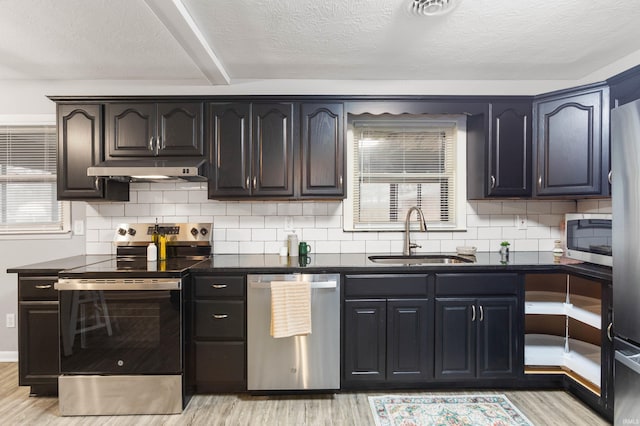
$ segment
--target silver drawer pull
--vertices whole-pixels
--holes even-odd
[[[52,284],[48,284],[46,285],[35,285],[35,288],[38,289],[48,289],[52,288]]]
[[[212,284],[211,287],[215,289],[221,289],[229,287],[225,284]]]
[[[211,316],[215,319],[224,319],[228,318],[228,315],[226,314],[214,314]]]

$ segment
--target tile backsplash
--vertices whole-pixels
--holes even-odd
[[[299,239],[311,245],[313,253],[347,253],[358,252],[377,253],[402,252],[403,232],[344,232],[342,225],[342,202],[338,201],[221,201],[207,200],[207,183],[136,183],[131,185],[130,202],[86,203],[86,254],[111,254],[114,249],[112,243],[115,227],[122,222],[155,222],[156,217],[161,222],[213,222],[213,253],[218,254],[248,254],[277,253],[285,243],[291,228],[295,229]],[[423,246],[417,252],[454,252],[457,245],[475,246],[480,251],[498,251],[500,241],[509,240],[513,251],[550,251],[553,247],[553,241],[562,238],[561,223],[566,212],[611,212],[611,199],[590,199],[586,200],[531,201],[527,200],[467,201],[467,230],[462,232],[412,232],[412,240]],[[526,217],[526,229],[518,229],[516,217]]]

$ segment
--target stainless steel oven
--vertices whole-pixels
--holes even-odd
[[[190,355],[188,325],[184,318],[189,317],[189,305],[185,301],[190,298],[189,268],[208,257],[211,252],[211,224],[194,223],[168,224],[124,223],[118,225],[114,233],[116,256],[106,261],[60,272],[57,284],[59,302],[60,349],[59,404],[61,415],[179,414],[188,402],[190,390],[189,375],[185,374],[185,361]],[[167,258],[154,261],[146,258],[147,247],[156,235],[165,235],[167,243]]]
[[[59,293],[60,331],[60,366],[59,391],[60,411],[62,415],[130,414],[181,413],[183,406],[182,361],[182,280],[178,278],[84,278],[66,279],[60,278],[55,286]]]

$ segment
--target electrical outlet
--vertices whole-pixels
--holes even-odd
[[[74,235],[78,235],[79,236],[84,235],[84,221],[82,220],[74,220],[73,225],[73,231]]]
[[[15,314],[13,313],[10,313],[6,314],[6,326],[7,328],[11,328],[15,327]]]
[[[526,215],[517,215],[516,218],[516,226],[518,230],[526,230],[527,228],[527,219]]]

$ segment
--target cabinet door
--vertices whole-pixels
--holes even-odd
[[[478,336],[477,341],[478,371],[478,377],[491,378],[498,378],[508,376],[515,376],[521,369],[518,356],[519,350],[518,332],[517,299],[513,297],[502,297],[500,298],[478,298],[476,309],[478,314],[476,320]]]
[[[436,298],[435,337],[435,378],[443,379],[475,378],[476,374],[476,342],[475,321],[477,317],[475,306],[475,299],[465,298]]]
[[[301,104],[301,120],[302,180],[301,195],[344,197],[343,185],[344,179],[344,121],[343,104],[339,103],[329,104]]]
[[[19,386],[56,384],[59,373],[58,301],[52,302],[19,302]]]
[[[600,86],[589,90],[585,90],[548,97],[534,103],[536,114],[536,136],[537,154],[536,195],[542,196],[551,195],[608,195],[607,177],[609,170],[609,115],[608,88]]]
[[[427,299],[410,300],[387,300],[387,380],[395,382],[408,382],[425,380],[433,376],[431,371],[433,363],[432,333],[429,325],[432,324],[433,311]]]
[[[253,162],[252,194],[262,196],[293,196],[293,169],[294,165],[293,158],[292,126],[293,104],[252,104]]]
[[[102,106],[93,104],[66,105],[60,104],[57,108],[58,134],[57,191],[58,200],[89,200],[94,199],[129,200],[129,183],[110,181],[87,176],[87,168],[98,163],[102,160],[103,136]]]
[[[344,367],[345,381],[352,382],[381,382],[385,380],[386,324],[386,300],[346,300],[344,304],[345,311],[344,316]]]
[[[531,196],[531,102],[509,104],[495,103],[490,106],[491,128],[488,145],[489,157],[488,196]]]
[[[194,103],[157,103],[157,109],[158,125],[157,132],[157,144],[156,153],[160,156],[204,156],[203,141],[203,125],[202,127],[203,104],[198,102]]]
[[[211,162],[212,170],[209,181],[209,198],[215,198],[219,196],[250,196],[251,157],[250,128],[251,108],[249,103],[229,103],[227,104],[209,104],[208,115],[208,126],[210,130],[210,140],[209,144],[212,148]]]
[[[195,343],[195,381],[198,392],[225,391],[241,391],[246,390],[246,366],[245,342],[204,342],[200,341]]]
[[[116,158],[123,157],[134,157],[155,156],[156,120],[156,107],[154,103],[109,103],[106,104],[107,152],[108,157]]]

